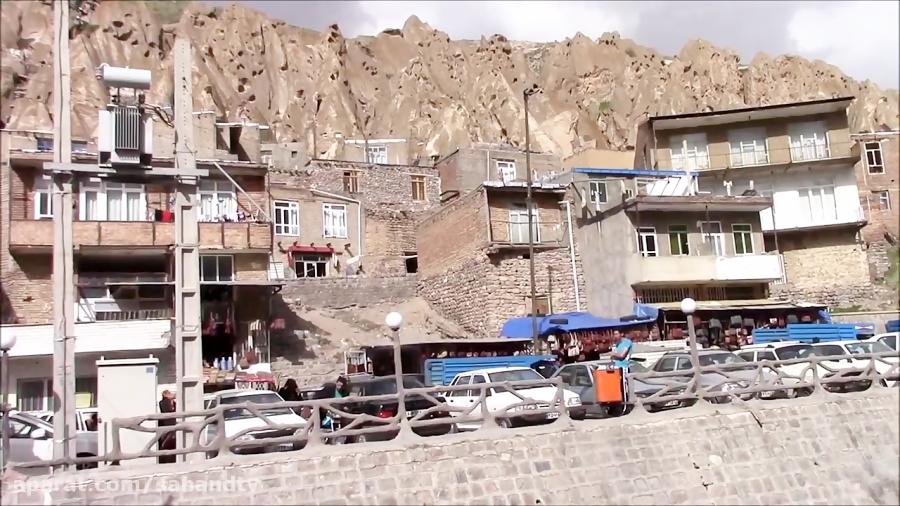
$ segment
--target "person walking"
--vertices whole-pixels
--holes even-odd
[[[160,413],[172,413],[176,412],[176,407],[175,394],[167,389],[162,392],[161,399],[158,404]],[[176,448],[176,431],[172,430],[165,433],[159,440],[158,444],[159,450],[172,450]],[[176,420],[173,418],[158,420],[158,427],[166,427],[176,425]],[[176,462],[176,455],[158,456],[158,463],[172,463]]]

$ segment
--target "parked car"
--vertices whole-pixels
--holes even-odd
[[[878,374],[887,376],[880,382],[886,386],[896,386],[900,377],[900,360],[896,357],[886,357],[881,359],[853,359],[855,366],[863,368],[867,366],[869,361],[874,360],[874,366],[875,370]],[[852,355],[882,353],[889,353],[895,351],[879,341],[852,341],[848,340],[829,344],[835,346],[839,346],[843,351],[843,355]],[[830,350],[829,353],[837,351],[829,348],[821,347],[822,350]]]
[[[898,347],[898,341],[900,341],[900,332],[888,332],[890,333],[879,334],[872,337],[865,341],[873,341],[880,342],[885,345],[889,348],[895,351],[900,350]]]
[[[39,461],[50,461],[53,457],[53,437],[54,433],[52,425],[41,419],[24,412],[11,411],[9,415],[10,429],[10,462],[21,463]],[[98,455],[97,432],[77,431],[76,436],[76,457],[94,457]],[[27,473],[38,473],[49,472],[48,468],[34,468]],[[97,463],[78,465],[77,469],[92,468],[97,467]]]
[[[567,389],[579,395],[582,404],[585,408],[586,416],[606,416],[624,413],[612,405],[597,403],[594,379],[594,371],[612,366],[612,361],[608,358],[595,361],[573,363],[562,366],[553,376],[561,378]],[[640,398],[647,398],[663,390],[666,386],[661,382],[656,382],[638,379],[634,379],[634,394]],[[680,407],[692,404],[697,401],[685,400],[661,400],[645,405],[646,409],[651,412]],[[633,361],[630,366],[630,373],[646,373],[651,371],[639,363]],[[675,396],[684,393],[686,387],[682,385],[671,388],[666,394]],[[659,379],[684,383],[687,379],[682,377]]]
[[[835,371],[830,373],[826,377],[834,376],[838,374],[845,377],[861,376],[868,364],[868,359],[859,359],[846,356],[852,354],[844,343],[867,342],[854,340],[852,341],[838,341],[812,344],[816,355],[828,359],[822,364]],[[843,392],[869,389],[872,383],[870,379],[840,383],[833,383],[826,387],[830,390]],[[880,370],[876,366],[876,371]],[[860,351],[856,353],[864,353]]]
[[[558,390],[554,385],[540,386],[519,387],[514,390],[521,396],[535,402],[511,409],[506,416],[498,417],[497,422],[502,427],[550,422],[558,418],[559,413],[554,411],[543,413],[527,414],[529,410],[550,408]],[[457,375],[451,382],[450,386],[474,385],[490,383],[525,381],[547,381],[539,373],[528,367],[502,367],[468,371]],[[447,403],[453,407],[465,409],[474,406],[472,414],[477,415],[482,409],[479,402],[480,396],[480,388],[473,388],[469,390],[449,391],[446,396]],[[492,388],[487,391],[485,400],[487,411],[494,413],[524,401],[508,390]],[[576,393],[563,389],[563,402],[572,418],[581,419],[585,418],[585,411],[580,398]],[[472,422],[457,422],[458,430],[476,430],[481,424],[480,420]],[[462,412],[450,412],[455,417],[461,416]]]
[[[90,408],[84,408],[76,409],[76,431],[96,432],[99,428],[91,423],[91,417],[99,412],[95,406]],[[43,411],[30,411],[28,413],[48,423],[53,426],[54,411],[45,410]]]
[[[396,399],[380,400],[369,400],[365,397],[388,395],[396,395],[397,391],[395,376],[352,376],[349,381],[350,396],[360,399],[341,404],[341,410],[353,414],[366,414],[379,418],[390,418],[396,416],[400,403]],[[425,437],[445,434],[456,431],[455,423],[449,413],[443,410],[437,410],[419,419],[424,420],[446,419],[446,423],[438,423],[412,427],[413,432]],[[436,404],[420,394],[407,394],[405,398],[405,407],[407,420],[436,405]],[[353,442],[381,441],[395,438],[399,429],[387,429],[353,436]],[[402,375],[404,389],[425,388],[419,374]],[[356,427],[362,428],[375,427],[383,424],[368,422]],[[328,398],[333,398],[334,385],[330,384],[322,392],[332,392]],[[440,403],[445,402],[442,397],[435,395],[435,399]],[[345,427],[351,420],[345,420],[341,422]]]
[[[751,362],[804,359],[808,359],[816,354],[815,349],[809,344],[792,341],[785,341],[743,346],[737,355],[747,361]],[[793,378],[782,378],[782,382],[788,385],[803,381],[811,382],[813,378],[813,370],[808,363],[800,363],[774,366]],[[812,394],[815,387],[804,387],[789,390],[789,396],[804,396]],[[829,370],[821,366],[816,366],[819,377],[826,377],[832,374]],[[839,364],[828,364],[835,368],[844,368]]]
[[[277,445],[265,445],[265,439],[287,436],[298,433],[306,433],[306,420],[290,409],[274,407],[261,411],[270,422],[282,425],[291,425],[295,428],[277,429],[270,428],[263,419],[244,408],[224,409],[224,427],[220,428],[216,422],[208,425],[201,431],[201,443],[207,444],[216,438],[219,430],[224,430],[226,436],[231,437],[246,429],[256,429],[238,438],[236,442],[260,442],[255,445],[246,445],[231,449],[233,453],[241,454],[256,453],[265,453],[301,449],[302,443],[284,443]],[[275,392],[264,390],[243,390],[232,389],[217,392],[204,397],[204,408],[209,409],[222,405],[232,405],[245,403],[264,404],[286,402]],[[216,457],[217,451],[207,453],[207,457]]]
[[[706,366],[717,365],[724,366],[725,373],[706,371],[701,374],[699,380],[699,385],[712,391],[726,394],[730,391],[756,386],[757,378],[756,366],[746,361],[737,355],[729,351],[718,349],[704,349],[698,351],[700,366]],[[664,354],[654,365],[652,370],[658,372],[689,371],[692,367],[690,353],[682,351],[675,351]],[[768,399],[788,396],[787,391],[773,388],[773,390],[763,391],[757,396],[762,399]],[[762,384],[777,386],[779,382],[777,374],[771,371],[762,370]],[[731,398],[730,394],[711,398],[711,402],[729,402]],[[738,396],[744,400],[750,399],[758,395],[751,393],[743,393]]]

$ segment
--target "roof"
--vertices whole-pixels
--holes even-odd
[[[727,196],[705,195],[689,195],[685,196],[677,195],[672,196],[638,195],[625,201],[622,206],[626,209],[638,208],[642,211],[680,211],[695,212],[700,211],[759,212],[772,207],[772,198],[760,196]]]
[[[487,374],[503,372],[523,370],[534,370],[530,368],[523,366],[511,366],[509,367],[499,367],[487,368],[471,370],[458,374],[471,374],[478,373]]]
[[[615,176],[638,177],[660,177],[685,176],[691,174],[685,171],[671,170],[637,169],[617,168],[574,167],[572,171],[578,173],[593,175],[606,175]]]
[[[487,189],[496,190],[527,190],[527,182],[523,181],[512,181],[508,182],[496,181],[484,181],[481,186]],[[532,182],[531,186],[533,190],[564,191],[565,189],[565,185],[556,183],[548,183]]]
[[[717,111],[675,114],[669,115],[651,116],[648,121],[655,129],[689,128],[704,125],[724,124],[767,119],[818,114],[823,114],[845,110],[849,104],[855,97],[849,96],[817,100],[732,109]]]
[[[658,315],[653,313],[653,308],[644,307],[644,311],[650,310],[652,313],[641,313],[642,319],[613,319],[599,317],[587,312],[571,312],[554,314],[537,318],[539,334],[543,336],[558,332],[567,332],[590,329],[617,328],[622,328],[649,323],[655,321]],[[501,335],[511,338],[521,338],[533,336],[533,323],[531,317],[526,316],[508,319],[504,324],[501,330]],[[634,314],[639,314],[637,309]]]
[[[799,341],[794,340],[790,341],[776,341],[764,343],[760,343],[742,346],[741,347],[741,351],[747,350],[768,349],[774,349],[787,346],[804,345],[809,345],[809,343],[804,343]]]

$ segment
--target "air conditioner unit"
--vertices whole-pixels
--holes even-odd
[[[136,167],[152,165],[153,141],[152,117],[142,106],[109,104],[106,109],[99,112],[98,142],[99,164],[105,167],[128,166]]]

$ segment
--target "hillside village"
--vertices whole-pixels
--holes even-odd
[[[374,354],[389,344],[383,314],[397,309],[406,319],[399,336],[406,345],[500,338],[506,321],[526,315],[584,311],[614,319],[631,313],[634,303],[651,304],[672,315],[658,330],[663,338],[681,331],[677,303],[688,296],[711,308],[792,313],[820,307],[835,312],[897,310],[898,161],[897,91],[885,92],[837,77],[811,96],[767,96],[760,88],[766,63],[756,62],[740,91],[723,89],[697,100],[674,94],[654,112],[613,91],[620,74],[644,84],[647,72],[691,65],[662,59],[614,36],[594,42],[578,36],[563,47],[542,48],[544,66],[608,56],[624,44],[633,62],[598,71],[565,70],[593,83],[568,118],[549,109],[550,86],[531,103],[536,114],[530,153],[524,149],[524,112],[518,88],[506,102],[487,87],[475,93],[503,103],[483,106],[505,117],[470,125],[461,106],[433,101],[428,109],[399,93],[400,86],[443,87],[459,77],[450,62],[446,77],[425,79],[422,56],[411,56],[391,99],[370,90],[340,91],[340,77],[317,81],[315,94],[238,78],[236,90],[220,91],[232,77],[209,61],[226,48],[195,42],[194,149],[198,166],[210,172],[198,185],[204,361],[209,365],[223,357],[269,364],[277,381],[288,376],[310,386],[335,378],[359,349]],[[78,332],[104,339],[130,335],[129,346],[79,352],[77,370],[89,394],[94,360],[152,355],[160,359],[160,388],[174,386],[174,351],[171,346],[174,182],[157,179],[85,177],[74,182],[73,239],[76,255]],[[14,80],[4,82],[3,130],[0,134],[0,246],[3,330],[36,337],[52,333],[52,189],[42,164],[52,159],[53,142],[36,55],[45,50],[39,8],[4,1],[4,23],[17,23],[18,38],[31,40],[31,51]],[[125,37],[123,25],[138,19],[129,8],[102,3],[85,6],[86,24],[74,34],[96,44],[108,64],[150,69],[155,77],[172,73],[170,55],[135,57],[144,44],[161,52],[179,26],[150,23]],[[95,113],[110,99],[87,78],[98,62],[73,44],[75,78],[86,86],[73,86],[73,161],[94,163],[103,150]],[[399,32],[378,35],[385,52],[405,54],[395,37],[418,46],[444,44],[440,58],[500,58],[514,45],[499,37],[453,52],[453,43],[415,19]],[[12,356],[11,377],[31,409],[49,405],[52,352],[43,348]],[[341,59],[368,52],[362,41],[344,41],[338,32],[317,34],[271,22],[281,38],[296,32],[298,45],[325,37]],[[171,166],[177,139],[162,115],[152,116],[152,165]],[[202,32],[229,18],[255,19],[256,13],[233,7],[220,11],[187,12],[179,21]],[[496,72],[542,72],[518,49]],[[269,72],[273,52],[285,58],[298,46],[274,47],[259,47],[265,63],[252,77]],[[166,109],[167,79],[159,78],[147,98]],[[535,205],[530,231],[526,197],[529,165]],[[528,255],[534,255],[536,298],[531,298]],[[395,106],[382,126],[377,119],[389,101]],[[235,66],[254,60],[233,49]],[[719,90],[713,74],[699,88]],[[342,59],[333,74],[354,66]],[[684,51],[714,51],[698,43]],[[348,95],[364,103],[346,108]],[[589,123],[584,112],[596,109],[598,115]],[[362,130],[353,112],[367,117]],[[194,40],[222,40],[222,33]]]

